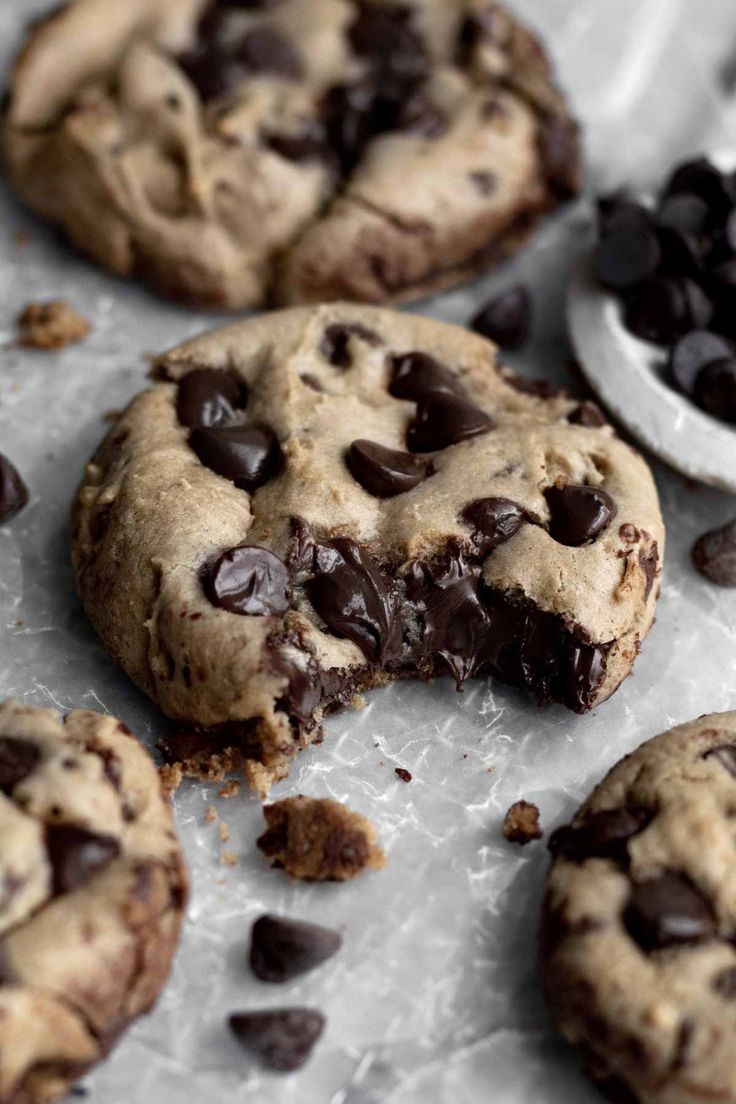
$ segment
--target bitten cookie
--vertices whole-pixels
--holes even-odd
[[[556,830],[549,843],[554,857],[548,880],[541,930],[541,967],[551,1010],[566,1038],[580,1049],[587,1070],[613,1100],[649,1104],[732,1104],[736,1099],[736,891],[736,712],[710,715],[652,739],[615,766],[577,813],[571,825]]]
[[[141,745],[115,718],[88,711],[74,711],[63,718],[52,710],[30,708],[10,702],[0,705],[0,1100],[5,1104],[48,1104],[65,1095],[74,1080],[107,1054],[129,1023],[151,1008],[165,982],[178,937],[187,891],[186,872],[156,769]]]
[[[319,737],[321,716],[368,688],[400,677],[449,675],[459,683],[475,674],[490,673],[529,689],[539,701],[558,701],[581,713],[607,698],[628,674],[655,612],[664,535],[654,483],[644,461],[606,427],[595,408],[561,396],[543,397],[498,364],[491,343],[460,328],[402,313],[345,304],[267,314],[193,340],[159,359],[154,384],[118,419],[87,471],[74,514],[73,555],[81,601],[103,642],[132,678],[174,719],[204,728],[244,750],[250,782],[262,793],[286,772],[296,750]]]
[[[74,0],[34,26],[14,68],[1,132],[6,164],[14,188],[33,209],[64,228],[75,245],[116,274],[141,277],[176,299],[221,307],[348,298],[379,302],[416,297],[496,264],[522,244],[538,220],[579,189],[578,138],[539,42],[498,4],[482,0],[214,0]]]

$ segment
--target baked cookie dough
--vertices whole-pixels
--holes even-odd
[[[648,1104],[733,1104],[736,1098],[736,876],[734,820],[736,813],[736,712],[709,715],[652,739],[615,766],[577,813],[571,825],[558,829],[549,840],[554,859],[549,875],[541,931],[541,968],[552,1012],[565,1037],[580,1050],[586,1068],[612,1100]]]
[[[266,857],[272,859],[272,865],[282,869],[292,877],[310,881],[344,881],[353,879],[367,869],[381,870],[385,864],[385,855],[378,842],[376,828],[368,819],[338,801],[326,798],[317,799],[300,795],[262,806],[267,828],[257,841],[257,846]]]
[[[410,299],[495,265],[521,245],[537,222],[580,188],[577,134],[538,40],[499,4],[481,0],[234,0],[228,3],[199,0],[73,0],[34,25],[13,70],[1,134],[7,170],[16,191],[40,214],[63,227],[74,244],[112,272],[146,280],[177,300],[224,308],[345,298],[379,302]]]
[[[57,712],[10,703],[0,704],[0,1100],[9,1104],[49,1104],[63,1096],[78,1077],[107,1054],[130,1022],[151,1008],[165,982],[177,941],[187,894],[186,872],[156,769],[141,745],[117,719],[88,711],[75,711],[62,718]]]
[[[491,343],[457,327],[385,309],[340,304],[275,312],[205,335],[161,357],[154,368],[155,383],[120,416],[88,468],[74,511],[73,556],[82,603],[105,645],[138,685],[173,719],[210,730],[247,751],[250,781],[262,793],[285,772],[298,748],[318,738],[321,716],[371,687],[400,677],[450,675],[460,684],[469,676],[488,672],[529,689],[539,701],[558,701],[581,713],[608,698],[629,672],[655,612],[664,535],[655,488],[646,464],[605,425],[590,427],[590,408],[561,395],[543,397],[497,363]]]

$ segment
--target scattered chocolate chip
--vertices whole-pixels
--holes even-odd
[[[727,967],[714,977],[711,984],[713,990],[725,999],[731,1001],[736,1000],[736,967]]]
[[[660,875],[634,884],[623,917],[626,929],[643,950],[649,952],[673,946],[690,944],[711,940],[717,933],[717,924],[710,904],[702,894],[685,876],[672,871],[666,871]]]
[[[712,362],[702,368],[696,379],[693,394],[696,404],[707,413],[727,423],[736,425],[736,357],[730,356]]]
[[[643,221],[622,221],[607,231],[597,245],[594,255],[594,264],[596,275],[603,286],[617,292],[628,291],[654,276],[661,259],[661,249],[655,229]]]
[[[673,384],[686,395],[692,396],[697,376],[705,366],[713,362],[731,356],[733,350],[729,342],[719,334],[706,330],[693,330],[682,337],[673,345],[670,351],[667,368],[668,375]]]
[[[231,613],[253,616],[265,616],[284,613],[290,607],[291,593],[289,574],[284,564],[273,552],[259,546],[243,545],[229,550],[222,554],[208,573],[205,580],[205,590],[210,601],[218,607]]]
[[[726,771],[736,778],[736,746],[732,745],[724,745],[711,749],[702,756],[706,760],[712,758],[716,759]]]
[[[605,529],[616,514],[616,507],[610,495],[601,488],[572,484],[567,484],[560,486],[552,486],[546,489],[545,496],[550,512],[549,532],[553,539],[566,546],[576,547],[592,542]]]
[[[626,312],[626,323],[629,329],[644,340],[656,343],[665,344],[683,335],[689,330],[707,328],[712,318],[713,310],[710,301],[699,286],[686,278],[674,278],[657,276],[646,283],[628,305]]]
[[[501,497],[488,497],[475,500],[467,505],[462,512],[461,518],[474,528],[474,539],[484,553],[489,552],[515,535],[527,519],[524,509],[512,500]]]
[[[72,891],[82,886],[103,869],[118,855],[120,850],[118,842],[111,836],[94,833],[70,824],[47,825],[46,840],[49,858],[53,873],[53,893],[58,895]]]
[[[240,426],[234,425],[194,429],[190,435],[188,443],[202,463],[217,474],[232,481],[241,490],[253,492],[272,478],[279,470],[282,460],[280,446],[275,436],[269,429],[251,426]]]
[[[534,804],[523,800],[519,800],[510,806],[505,815],[502,830],[503,836],[507,841],[523,845],[543,837],[543,833],[539,822],[540,814],[538,807]]]
[[[471,329],[494,342],[503,349],[515,349],[522,345],[527,338],[531,315],[531,298],[527,289],[522,285],[516,285],[492,299],[476,314],[471,323]]]
[[[443,392],[453,394],[462,394],[462,388],[457,376],[448,368],[429,355],[421,352],[409,352],[390,357],[388,361],[390,374],[388,390],[393,397],[413,401],[417,401],[426,395],[436,392]]]
[[[405,783],[410,783],[413,777],[410,771],[405,768],[399,767],[394,768],[396,776]]]
[[[369,493],[380,498],[388,498],[409,491],[425,480],[430,473],[430,465],[425,461],[409,453],[389,448],[368,440],[357,440],[351,444],[346,454],[346,464],[356,481]]]
[[[337,323],[327,326],[320,341],[319,351],[331,365],[346,369],[352,366],[351,339],[356,338],[371,346],[380,345],[380,339],[376,333],[368,328],[358,323],[352,323],[346,324]]]
[[[579,863],[591,858],[609,859],[623,866],[628,866],[628,841],[643,830],[651,821],[653,813],[641,808],[620,808],[587,814],[579,823],[560,827],[551,835],[548,846],[551,853],[573,862]]]
[[[28,490],[16,468],[6,456],[0,453],[0,524],[7,521],[20,511],[27,504],[29,496]]]
[[[710,581],[724,587],[736,587],[736,518],[722,527],[706,532],[695,543],[692,550],[692,561],[699,573]]]
[[[589,400],[585,400],[577,405],[568,415],[567,419],[569,423],[581,425],[590,428],[599,428],[607,425],[606,418],[599,406],[595,403]]]
[[[495,173],[489,171],[477,170],[468,174],[470,180],[478,192],[483,196],[489,196],[496,190],[497,184],[497,178]]]
[[[266,913],[253,924],[249,959],[251,968],[256,977],[265,982],[280,983],[286,982],[313,969],[334,955],[341,946],[342,940],[339,933],[330,929],[309,923],[290,920]]]
[[[306,1008],[292,1008],[254,1012],[233,1013],[229,1018],[229,1026],[236,1039],[267,1068],[281,1072],[290,1072],[300,1068],[306,1061],[323,1030],[326,1022],[322,1013],[317,1010]]]
[[[0,792],[8,795],[12,793],[13,789],[31,773],[38,763],[41,757],[40,749],[30,741],[3,735],[0,739]]]
[[[495,427],[491,417],[477,405],[454,393],[433,391],[418,399],[416,414],[407,430],[406,439],[410,451],[417,453],[441,450],[462,441],[486,433]]]
[[[231,371],[206,368],[197,368],[187,373],[179,382],[176,403],[177,416],[180,423],[191,429],[219,426],[233,417],[235,410],[244,408],[247,402],[247,390],[244,383]]]

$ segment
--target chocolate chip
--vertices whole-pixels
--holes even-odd
[[[292,133],[275,132],[267,131],[263,134],[263,140],[268,147],[280,156],[287,160],[297,162],[326,158],[328,151],[328,139],[325,125],[320,120],[311,118],[302,119],[297,129]]]
[[[693,397],[699,407],[712,416],[730,424],[736,424],[736,357],[730,356],[708,364],[700,371],[695,382]]]
[[[309,1056],[315,1043],[323,1031],[326,1021],[322,1013],[316,1009],[296,1008],[237,1013],[229,1016],[229,1026],[236,1039],[267,1068],[281,1072],[291,1072],[301,1067]]]
[[[244,383],[231,371],[206,368],[197,368],[187,373],[179,382],[176,403],[177,416],[180,423],[190,429],[218,426],[232,418],[236,410],[245,407],[247,400],[247,390]]]
[[[647,552],[641,547],[638,558],[639,566],[645,578],[644,597],[644,601],[647,601],[651,592],[656,576],[659,560],[658,543],[654,541],[650,550]]]
[[[399,767],[394,768],[396,776],[405,783],[410,783],[413,777],[410,771],[405,768]]]
[[[251,31],[242,38],[233,52],[238,61],[249,74],[273,74],[290,79],[297,79],[302,75],[303,67],[298,53],[285,36],[273,28],[263,27]]]
[[[345,369],[350,368],[352,364],[351,339],[356,338],[371,346],[380,345],[380,339],[376,333],[368,328],[358,323],[337,323],[327,326],[320,341],[319,350],[322,356],[333,366]]]
[[[706,760],[712,758],[716,759],[726,771],[736,778],[736,746],[732,745],[724,745],[710,750],[702,756]]]
[[[238,488],[252,493],[278,473],[282,460],[280,446],[274,434],[268,429],[250,426],[215,426],[217,427],[196,429],[190,434],[189,441],[190,446],[204,465],[217,474],[232,481]]]
[[[355,53],[369,60],[380,74],[394,78],[414,80],[424,75],[427,65],[426,53],[422,39],[411,26],[412,8],[402,4],[392,6],[361,0],[356,17],[348,28],[348,40]]]
[[[698,196],[705,201],[715,219],[725,218],[733,203],[732,186],[727,176],[720,173],[716,167],[705,158],[699,158],[678,166],[663,190],[663,200],[672,195],[688,193]]]
[[[629,866],[628,842],[649,824],[653,815],[650,811],[640,808],[620,808],[587,814],[581,822],[560,827],[551,835],[548,846],[551,853],[579,864],[591,858],[609,859],[623,866]]]
[[[489,196],[497,189],[497,178],[495,173],[488,171],[478,170],[469,173],[468,177],[478,192],[484,196]]]
[[[686,192],[677,192],[664,199],[657,213],[657,220],[660,225],[673,229],[682,233],[698,235],[705,232],[710,213],[708,203],[700,196]]]
[[[595,248],[594,263],[596,275],[603,286],[617,292],[627,291],[639,285],[654,275],[661,261],[661,248],[655,231],[643,222],[621,223],[608,231]]]
[[[265,616],[285,613],[290,606],[291,594],[289,575],[284,563],[273,553],[259,546],[243,545],[229,550],[222,554],[206,576],[205,590],[210,601],[218,607],[231,613],[253,616]]]
[[[601,238],[623,227],[643,227],[648,229],[655,227],[651,212],[641,204],[632,200],[627,196],[619,194],[614,194],[606,196],[600,196],[597,202],[598,226]]]
[[[679,390],[690,397],[693,393],[696,379],[702,368],[714,361],[729,357],[733,351],[729,342],[722,336],[707,330],[693,330],[678,340],[670,351],[667,368],[669,378]]]
[[[82,886],[103,869],[118,855],[120,850],[118,842],[111,836],[94,833],[70,824],[47,825],[46,834],[47,849],[53,873],[53,893],[58,895],[72,891]]]
[[[657,236],[661,251],[660,275],[673,276],[684,276],[698,279],[702,277],[705,262],[708,239],[702,238],[692,233],[677,230],[667,226],[657,226]]]
[[[40,749],[30,741],[3,735],[0,739],[0,792],[8,794],[33,771],[41,757]]]
[[[312,551],[312,576],[306,583],[307,595],[319,616],[336,635],[349,639],[360,647],[370,662],[384,664],[397,655],[401,641],[400,626],[396,621],[396,600],[388,580],[365,550],[350,538],[344,537],[325,545],[314,543]]]
[[[7,457],[0,453],[0,524],[7,521],[22,509],[27,504],[29,496],[28,491],[18,471]]]
[[[520,347],[527,338],[531,315],[531,299],[527,288],[522,285],[516,285],[492,299],[476,314],[471,323],[471,328],[485,337],[493,341],[503,349],[512,349]]]
[[[339,161],[343,174],[348,174],[358,161],[366,143],[378,133],[384,125],[389,129],[394,123],[397,109],[392,109],[381,100],[379,89],[373,78],[367,78],[350,85],[336,85],[327,91],[322,108],[329,143]]]
[[[549,532],[553,539],[566,546],[576,547],[592,542],[609,524],[616,513],[616,507],[610,495],[600,488],[573,484],[568,484],[561,486],[552,486],[546,489],[545,496],[550,512]]]
[[[409,352],[392,356],[388,360],[390,376],[388,387],[389,393],[395,398],[417,401],[426,395],[436,392],[443,392],[453,394],[462,394],[462,388],[457,376],[447,367],[428,354],[420,352]]]
[[[419,399],[415,417],[407,428],[406,440],[410,451],[417,453],[440,450],[462,441],[485,433],[493,429],[494,423],[490,416],[478,406],[461,396],[445,392],[430,392]]]
[[[646,283],[629,304],[626,310],[626,323],[629,329],[643,339],[656,343],[669,343],[694,328],[703,329],[711,322],[713,311],[710,301],[699,286],[686,278],[656,277]]]
[[[627,931],[643,950],[649,952],[673,946],[693,944],[713,939],[717,933],[717,924],[710,904],[699,890],[683,875],[669,870],[660,875],[634,884],[623,917]]]
[[[462,511],[461,518],[474,528],[474,539],[485,554],[507,541],[516,534],[527,519],[524,508],[508,498],[494,496],[472,501]]]
[[[711,582],[727,587],[736,587],[736,518],[722,527],[706,532],[695,543],[692,550],[692,561],[699,573]]]
[[[713,990],[725,999],[731,1001],[736,1000],[736,967],[727,967],[714,977],[711,984]]]
[[[346,454],[346,464],[356,481],[369,493],[380,498],[387,498],[409,491],[425,480],[430,473],[430,466],[426,461],[403,451],[391,449],[369,440],[356,440],[350,446]]]
[[[260,916],[253,925],[249,960],[251,968],[256,977],[265,982],[280,983],[286,982],[313,969],[334,955],[341,946],[342,940],[339,933],[330,929],[309,923],[290,920],[270,914]]]
[[[590,428],[599,428],[605,426],[607,423],[605,416],[599,406],[595,403],[589,400],[585,400],[577,405],[568,415],[567,419],[569,423],[581,425]]]
[[[552,114],[542,116],[537,138],[542,164],[551,190],[561,199],[567,199],[578,193],[581,187],[579,160],[578,132],[575,123],[568,118]]]

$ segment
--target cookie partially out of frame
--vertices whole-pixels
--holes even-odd
[[[558,829],[549,842],[554,857],[549,876],[541,930],[541,968],[552,1012],[564,1036],[580,1050],[586,1068],[612,1100],[635,1104],[734,1104],[736,1092],[736,712],[709,715],[652,739],[615,766],[577,813],[571,825]]]
[[[75,711],[62,718],[57,712],[10,703],[0,704],[0,1100],[5,1104],[48,1104],[64,1096],[74,1080],[107,1054],[129,1023],[151,1008],[165,982],[178,937],[187,892],[186,872],[156,769],[142,746],[117,719],[89,711]]]
[[[228,3],[205,0],[72,0],[32,28],[12,75],[1,135],[7,169],[15,189],[32,208],[64,229],[76,246],[113,272],[146,280],[174,299],[227,308],[345,298],[379,302],[407,299],[454,283],[503,259],[521,245],[537,221],[580,187],[577,134],[538,40],[498,4],[480,0],[232,0]]]
[[[609,697],[629,672],[655,612],[664,533],[654,483],[645,462],[607,427],[596,408],[562,396],[535,394],[496,362],[494,345],[458,327],[384,309],[339,304],[275,312],[205,335],[161,357],[154,370],[155,382],[117,420],[88,468],[75,510],[73,555],[81,601],[105,645],[138,685],[171,717],[208,730],[246,752],[251,783],[264,794],[300,747],[318,738],[323,713],[350,701],[363,690],[399,677],[449,675],[459,683],[472,675],[490,673],[529,689],[539,701],[558,701],[581,713]]]

